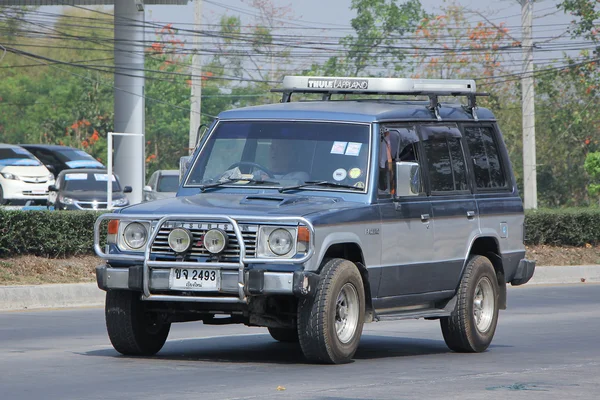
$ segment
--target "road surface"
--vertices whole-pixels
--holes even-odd
[[[299,349],[294,345],[276,343],[264,329],[239,326],[205,326],[200,323],[175,324],[163,350],[154,358],[135,358],[120,356],[111,346],[105,331],[103,310],[98,308],[0,313],[0,399],[230,399],[462,399],[596,399],[600,390],[600,285],[582,284],[575,286],[540,286],[509,289],[509,308],[501,313],[496,336],[489,350],[481,354],[459,354],[449,351],[443,341],[438,322],[420,320],[381,322],[366,325],[354,363],[338,366],[309,365],[305,363]]]

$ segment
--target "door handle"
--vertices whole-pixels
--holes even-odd
[[[430,217],[430,215],[428,214],[421,214],[421,220],[422,222],[426,222],[429,221]]]
[[[472,219],[474,218],[476,214],[475,211],[467,211],[467,218]]]

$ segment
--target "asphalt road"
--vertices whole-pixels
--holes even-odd
[[[0,400],[27,399],[314,399],[326,400],[347,399],[597,399],[600,392],[600,285],[515,287],[509,291],[509,309],[502,312],[496,336],[489,350],[481,354],[458,354],[449,351],[443,341],[438,322],[419,320],[367,324],[354,363],[338,366],[309,365],[305,363],[297,346],[274,342],[264,329],[239,326],[204,326],[200,323],[175,324],[163,350],[155,358],[131,358],[118,355],[112,348],[105,332],[103,310],[99,308],[0,313]]]

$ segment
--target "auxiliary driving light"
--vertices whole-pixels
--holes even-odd
[[[193,239],[192,234],[188,230],[181,228],[175,228],[169,233],[168,238],[168,243],[171,249],[177,253],[182,253],[186,251],[191,247]]]
[[[226,247],[228,242],[228,238],[226,233],[219,229],[212,229],[208,230],[204,236],[204,246],[210,253],[215,254],[221,253]]]

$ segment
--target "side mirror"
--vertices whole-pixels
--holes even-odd
[[[124,193],[132,193],[132,187],[130,186],[125,186],[123,190]]]
[[[143,191],[146,192],[152,192],[152,187],[147,185],[145,187],[144,185]]]
[[[48,187],[48,191],[51,192],[58,192],[58,188],[54,185],[49,185]]]
[[[179,182],[181,183],[183,178],[189,167],[191,163],[192,157],[190,156],[185,156],[180,158],[179,169]]]
[[[396,162],[396,197],[415,196],[419,195],[421,188],[421,177],[419,164],[414,162]]]

